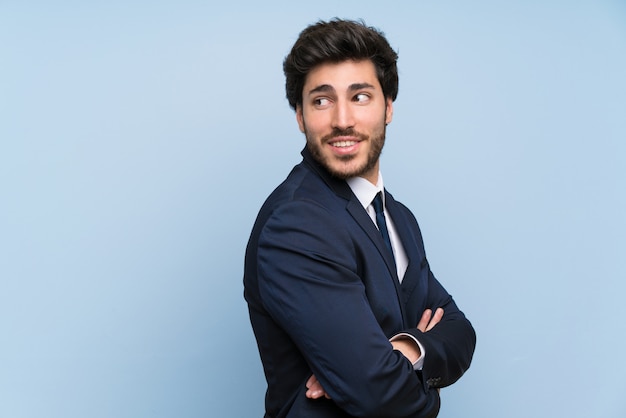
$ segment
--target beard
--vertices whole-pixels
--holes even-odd
[[[385,142],[386,130],[386,126],[383,122],[382,128],[376,131],[371,137],[367,135],[360,133],[351,128],[345,129],[339,129],[335,128],[331,133],[319,139],[312,136],[304,126],[307,148],[315,160],[320,164],[332,175],[343,180],[354,177],[363,176],[375,167],[379,159]],[[361,162],[354,161],[359,158],[359,154],[353,155],[340,156],[326,155],[323,151],[323,146],[333,138],[343,136],[353,136],[358,138],[359,140],[369,142],[369,149],[365,160]],[[353,160],[355,164],[350,164]]]

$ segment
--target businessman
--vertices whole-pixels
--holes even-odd
[[[380,155],[384,144],[386,126],[392,121],[394,101],[398,92],[397,56],[382,33],[360,22],[337,19],[308,26],[300,35],[284,62],[287,98],[306,141],[302,160],[266,200],[256,219],[245,254],[244,291],[267,382],[265,418],[298,417],[436,417],[440,407],[439,389],[456,382],[470,365],[476,341],[474,329],[442,285],[435,278],[426,257],[419,227],[412,213],[386,190],[380,168]]]

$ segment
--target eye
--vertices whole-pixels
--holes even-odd
[[[330,100],[328,98],[322,97],[318,97],[320,98],[315,98],[313,101],[314,106],[319,107],[326,107],[330,104]]]
[[[364,93],[360,93],[356,95],[355,95],[353,100],[358,103],[366,103],[370,100],[370,96],[368,94]]]

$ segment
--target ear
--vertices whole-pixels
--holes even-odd
[[[387,98],[386,101],[386,115],[385,122],[387,125],[392,122],[393,112],[393,102],[391,98]]]
[[[296,105],[296,117],[299,128],[302,133],[306,132],[305,131],[305,126],[303,116],[302,106],[300,104]]]

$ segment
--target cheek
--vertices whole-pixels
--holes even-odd
[[[301,122],[300,127],[303,132],[305,131],[314,136],[321,135],[329,129],[329,124],[325,123],[324,119],[319,116],[321,115],[316,115],[316,117],[309,116],[305,118],[303,118]]]

